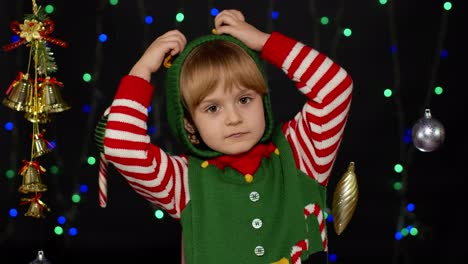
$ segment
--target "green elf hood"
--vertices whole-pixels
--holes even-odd
[[[166,88],[166,97],[167,117],[171,133],[177,138],[180,143],[187,147],[190,153],[200,158],[214,158],[223,154],[213,150],[203,144],[195,145],[190,142],[187,132],[184,126],[184,109],[181,96],[179,78],[184,61],[193,49],[202,44],[210,41],[223,40],[232,42],[243,48],[252,58],[256,63],[261,72],[265,75],[258,53],[248,47],[237,39],[229,35],[222,35],[210,34],[198,38],[188,43],[185,48],[173,61],[167,72],[165,84]],[[264,142],[270,139],[273,127],[273,120],[269,95],[268,93],[263,97],[266,126],[264,134],[260,141],[260,142]]]

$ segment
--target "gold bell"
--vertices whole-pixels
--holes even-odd
[[[6,106],[14,110],[19,111],[29,111],[33,105],[34,96],[33,93],[34,93],[33,86],[27,74],[23,74],[20,72],[17,79],[11,85],[7,91],[8,96],[3,99],[2,103]]]
[[[50,122],[51,120],[48,114],[46,113],[39,113],[35,112],[35,113],[28,112],[26,113],[25,114],[25,118],[32,123],[37,123],[44,124]]]
[[[54,78],[46,77],[44,81],[39,86],[41,90],[40,111],[41,112],[55,113],[64,111],[70,109],[70,107],[63,99],[59,87],[64,85],[60,82],[59,82]]]
[[[24,215],[36,218],[44,218],[43,212],[43,208],[39,203],[35,201],[31,201],[30,205],[27,211]]]
[[[44,218],[44,214],[43,213],[44,209],[48,211],[50,211],[50,209],[45,203],[40,200],[41,194],[42,193],[38,193],[35,197],[29,198],[22,198],[22,204],[30,203],[30,205],[27,211],[24,215],[36,218]]]
[[[46,185],[42,183],[41,176],[41,172],[45,171],[42,167],[35,162],[29,162],[22,168],[20,173],[23,177],[22,185],[19,187],[18,191],[22,193],[42,192],[47,190],[47,186]]]
[[[43,133],[35,133],[33,136],[33,157],[36,158],[52,151],[53,150],[49,147],[49,143],[43,137]]]

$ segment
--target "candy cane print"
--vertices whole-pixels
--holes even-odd
[[[324,251],[328,251],[326,233],[324,218],[323,213],[319,205],[315,204],[308,204],[304,209],[304,213],[306,220],[310,214],[313,213],[316,217],[319,223],[319,230],[321,234],[321,237],[323,245]]]
[[[308,241],[307,239],[299,241],[296,245],[295,244],[292,248],[291,257],[292,264],[301,264],[301,259],[300,257],[302,253],[302,251],[307,250],[308,250]]]
[[[108,169],[107,171],[108,166],[108,162],[105,158],[104,153],[100,153],[99,170],[98,180],[99,192],[99,205],[103,208],[105,208],[107,204],[107,181]]]

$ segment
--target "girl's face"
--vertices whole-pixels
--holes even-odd
[[[213,92],[209,94],[202,100],[200,104],[190,111],[196,129],[205,144],[212,149],[219,152],[230,155],[240,154],[249,151],[253,146],[257,144],[264,134],[265,126],[263,99],[261,95],[253,90],[238,86],[226,90],[221,84],[213,90]]]

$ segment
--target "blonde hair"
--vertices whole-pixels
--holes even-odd
[[[214,90],[219,85],[223,85],[227,92],[236,85],[239,85],[257,92],[263,96],[267,93],[267,88],[266,81],[258,66],[251,56],[241,47],[234,43],[222,40],[217,40],[205,43],[193,49],[184,62],[181,69],[180,80],[180,89],[184,104],[189,110],[193,109],[200,104],[202,100]]]

